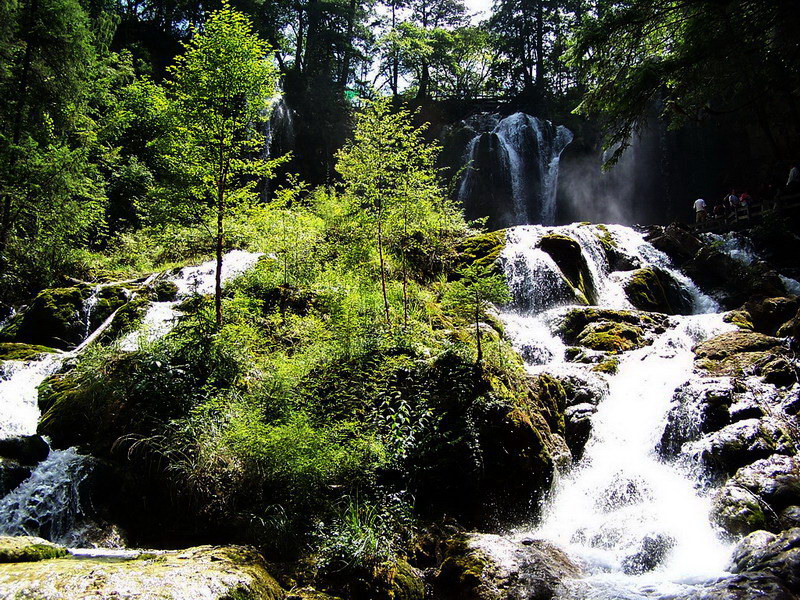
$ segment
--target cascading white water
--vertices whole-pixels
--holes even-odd
[[[135,350],[141,341],[150,342],[163,336],[171,330],[178,315],[176,308],[179,303],[194,294],[206,295],[213,294],[215,288],[216,260],[213,259],[196,266],[185,267],[165,279],[174,283],[178,289],[175,301],[153,302],[146,313],[140,330],[127,335],[121,342],[121,349],[129,351]],[[262,254],[233,249],[223,257],[222,282],[226,282],[245,272],[254,266]]]
[[[501,259],[514,297],[513,310],[503,315],[510,336],[532,371],[559,374],[584,371],[584,378],[608,377],[608,389],[592,419],[592,432],[582,458],[570,473],[557,479],[538,525],[515,533],[517,537],[545,539],[565,549],[574,558],[583,563],[589,575],[579,580],[565,582],[557,597],[572,600],[600,598],[605,600],[680,597],[695,584],[722,576],[730,550],[709,521],[709,500],[698,490],[697,478],[677,465],[661,461],[655,450],[663,433],[674,390],[691,378],[694,344],[732,327],[724,322],[715,302],[700,292],[691,281],[671,266],[669,259],[645,241],[638,232],[623,226],[572,225],[554,228],[520,227],[509,230]],[[591,372],[591,365],[565,363],[563,343],[553,333],[553,325],[576,297],[570,286],[555,286],[559,291],[553,294],[551,281],[564,279],[556,264],[536,245],[548,233],[564,234],[579,242],[596,289],[599,305],[605,308],[632,309],[622,286],[630,274],[612,271],[600,238],[608,235],[629,266],[658,266],[680,283],[692,299],[693,315],[670,317],[670,327],[648,346],[623,354],[616,375],[600,375]]]
[[[86,508],[81,503],[81,487],[91,471],[92,459],[78,453],[74,447],[63,450],[51,450],[47,458],[37,465],[30,476],[0,501],[0,533],[16,535],[35,535],[66,544],[83,543],[82,522]],[[58,354],[48,353],[32,361],[0,361],[0,439],[21,435],[35,435],[40,414],[38,403],[38,386],[50,375],[58,371],[65,360],[80,354],[86,346],[108,323],[111,316],[92,333],[87,326],[86,340],[71,352]],[[193,294],[212,294],[215,286],[216,262],[212,260],[197,266],[183,268],[168,278],[178,286],[178,298],[185,298]],[[178,302],[154,302],[146,315],[143,325],[147,338],[152,340],[169,332],[176,316],[175,306]],[[253,267],[261,254],[235,250],[226,254],[223,262],[222,279],[224,283]],[[84,315],[89,323],[98,293],[105,286],[98,286],[85,304]],[[135,349],[140,334],[132,334],[122,342],[122,348]]]
[[[511,197],[511,224],[518,225],[532,223],[552,224],[555,220],[558,171],[561,153],[572,140],[574,135],[565,127],[557,126],[524,113],[518,112],[496,122],[492,130],[475,136],[468,144],[465,153],[465,162],[468,166],[459,185],[458,199],[467,207],[473,202],[473,195],[483,193],[477,181],[486,174],[502,173],[508,178],[507,184]]]

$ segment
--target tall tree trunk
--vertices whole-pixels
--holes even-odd
[[[399,91],[398,89],[399,85],[399,57],[396,49],[393,49],[391,80],[390,85],[395,100],[397,99]],[[396,26],[396,6],[397,0],[392,0],[391,9],[391,22],[392,30],[395,30]]]
[[[217,211],[216,250],[215,298],[215,321],[217,329],[220,329],[222,325],[222,278],[223,256],[224,232],[224,202],[225,182],[224,176],[220,178],[218,186]]]
[[[474,316],[475,320],[477,351],[477,364],[480,370],[482,369],[483,357],[480,326],[480,300],[477,291],[475,293],[475,312]]]
[[[350,0],[347,30],[346,34],[347,38],[339,76],[339,85],[344,88],[347,84],[349,77],[350,64],[352,51],[354,25],[357,6],[357,0]]]

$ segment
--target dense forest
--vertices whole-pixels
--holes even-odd
[[[561,471],[582,455],[590,431],[569,429],[568,402],[590,412],[627,353],[654,345],[685,316],[731,310],[724,323],[740,325],[761,355],[746,365],[781,393],[798,386],[794,355],[772,340],[797,337],[796,236],[789,222],[766,219],[752,235],[754,247],[772,262],[735,263],[726,253],[731,239],[704,239],[675,225],[643,235],[619,226],[576,224],[543,233],[498,231],[494,213],[461,203],[460,183],[472,166],[464,158],[474,118],[525,113],[571,129],[562,165],[572,187],[587,163],[597,181],[652,145],[662,153],[629,177],[663,188],[636,200],[651,206],[626,219],[687,217],[696,196],[784,183],[800,155],[800,11],[795,0],[496,0],[483,14],[456,0],[0,0],[0,365],[53,355],[34,388],[37,438],[57,452],[92,455],[91,505],[73,511],[82,533],[69,541],[56,518],[36,534],[69,545],[175,548],[207,543],[251,545],[221,560],[270,571],[259,592],[231,592],[227,600],[283,598],[281,588],[326,590],[289,598],[403,599],[524,597],[503,582],[505,596],[472,591],[485,565],[451,539],[456,532],[516,525],[523,511],[534,511]],[[511,305],[527,316],[555,305],[580,305],[554,327],[560,339],[543,350],[521,345],[502,308]],[[586,367],[603,385],[529,368],[554,348]],[[555,214],[562,223],[616,214],[574,199]],[[507,248],[533,239],[539,267],[515,267]],[[725,354],[709,354],[702,368],[715,376],[734,376]],[[613,284],[626,305],[601,308],[604,286]],[[753,457],[784,455],[779,431]],[[437,596],[426,596],[420,572],[436,569]],[[560,577],[576,568],[559,553],[548,555]],[[205,264],[209,270],[189,288],[185,274]],[[730,517],[732,536],[758,530]],[[777,307],[743,305],[755,298],[778,298]],[[2,496],[13,477],[0,468]],[[702,342],[686,333],[675,345]],[[618,285],[617,271],[636,272]]]

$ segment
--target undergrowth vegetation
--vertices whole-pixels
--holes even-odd
[[[40,391],[44,413],[40,430],[63,443],[78,444],[96,454],[139,466],[139,472],[156,473],[180,506],[190,507],[211,530],[227,527],[229,536],[254,542],[275,556],[288,557],[317,547],[320,569],[333,574],[389,564],[405,552],[418,520],[445,512],[467,515],[483,502],[482,483],[492,469],[485,432],[525,398],[525,378],[520,359],[492,326],[487,290],[470,291],[475,280],[489,281],[496,297],[504,298],[502,279],[487,266],[465,265],[457,249],[473,232],[440,190],[434,165],[436,148],[425,144],[404,110],[390,117],[383,103],[367,108],[357,127],[355,140],[341,152],[343,185],[311,190],[298,181],[277,193],[275,201],[244,206],[229,220],[230,244],[263,253],[256,266],[230,283],[223,294],[223,326],[216,327],[212,299],[200,296],[182,304],[182,316],[169,335],[150,341],[142,334],[137,351],[124,351],[113,340],[84,353],[71,369],[48,380]],[[396,156],[377,170],[379,156]],[[127,250],[112,259],[122,263]]]

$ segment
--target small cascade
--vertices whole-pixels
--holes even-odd
[[[30,535],[45,538],[58,543],[74,545],[80,541],[78,530],[81,523],[87,516],[86,508],[82,504],[81,488],[90,473],[92,458],[79,454],[74,447],[64,450],[52,450],[47,458],[36,467],[31,476],[0,501],[0,534],[13,535]]]
[[[560,157],[563,150],[573,139],[573,134],[566,128],[519,112],[500,120],[489,120],[490,129],[479,132],[467,145],[464,159],[466,168],[458,189],[458,198],[466,208],[469,215],[490,215],[494,225],[505,226],[538,223],[551,224],[555,222],[557,181]],[[477,125],[480,129],[488,126],[484,117]]]
[[[135,350],[141,340],[152,341],[165,335],[171,330],[178,315],[177,307],[181,301],[195,294],[206,295],[213,294],[215,289],[216,260],[213,259],[196,266],[184,267],[165,279],[177,285],[176,300],[152,303],[144,317],[141,329],[126,336],[121,342],[121,349],[129,351]],[[233,249],[223,257],[222,282],[226,282],[245,272],[254,266],[262,254]]]
[[[50,375],[58,371],[62,363],[63,357],[56,354],[46,354],[40,360],[26,361],[0,361],[0,439],[16,436],[35,434],[39,418],[38,397],[38,386]]]
[[[696,586],[723,576],[731,548],[720,537],[709,519],[710,499],[700,490],[699,474],[675,462],[664,462],[656,451],[664,433],[675,390],[692,378],[694,344],[734,327],[724,322],[718,305],[672,265],[668,257],[644,240],[639,232],[623,226],[574,224],[560,227],[527,226],[509,229],[501,259],[514,301],[502,316],[513,345],[520,351],[529,370],[580,379],[598,390],[599,403],[591,417],[591,433],[580,460],[569,473],[559,476],[543,509],[541,522],[511,534],[516,539],[541,539],[557,545],[585,567],[586,577],[564,582],[556,596],[562,600],[595,598],[603,600],[688,597]],[[597,307],[620,310],[633,309],[623,286],[636,268],[659,267],[673,278],[690,300],[691,314],[669,317],[665,331],[654,333],[652,343],[620,355],[617,373],[598,375],[589,364],[569,362],[567,348],[555,332],[566,311],[585,303],[541,242],[545,237],[570,237],[580,248]]]
[[[86,506],[85,491],[93,466],[92,458],[79,454],[74,447],[63,450],[51,450],[48,456],[34,468],[30,476],[0,500],[0,534],[34,535],[69,545],[87,543],[87,537],[97,533],[91,518],[91,506]],[[84,304],[83,313],[87,324],[85,340],[72,351],[63,353],[45,353],[36,359],[23,361],[11,360],[0,362],[0,439],[35,435],[40,415],[38,404],[38,386],[49,376],[57,372],[67,360],[80,354],[113,321],[114,313],[92,331],[92,312],[99,300],[103,288],[110,284],[103,284],[95,288]],[[170,302],[154,302],[146,314],[143,325],[147,338],[151,340],[166,334],[173,326],[178,302],[194,294],[213,294],[215,285],[216,261],[212,260],[197,266],[184,267],[168,277],[178,288],[177,300]],[[235,249],[224,256],[222,278],[224,283],[253,267],[261,255]],[[122,349],[135,349],[141,335],[135,332],[121,342]],[[155,274],[141,285],[146,288],[156,279]],[[106,539],[105,544],[119,542]]]

